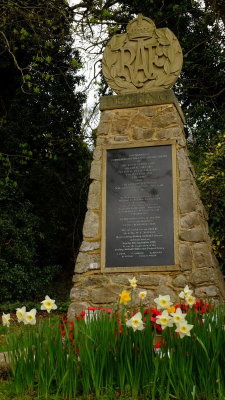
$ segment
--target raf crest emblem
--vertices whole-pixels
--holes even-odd
[[[108,84],[116,93],[121,94],[136,92],[145,92],[153,90],[171,88],[179,76],[182,66],[182,51],[179,43],[175,35],[167,28],[156,29],[154,22],[150,19],[139,14],[137,18],[130,22],[127,27],[127,33],[115,35],[110,39],[106,47],[103,55],[102,68],[104,76]]]

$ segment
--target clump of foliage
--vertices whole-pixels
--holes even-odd
[[[81,229],[86,203],[90,152],[81,132],[82,110],[85,95],[76,89],[83,78],[79,75],[80,61],[79,54],[73,47],[72,27],[73,15],[67,2],[63,0],[37,0],[13,1],[6,0],[1,5],[0,34],[0,72],[1,82],[0,105],[0,128],[1,142],[0,165],[0,198],[2,213],[0,228],[1,244],[0,242],[1,299],[15,299],[28,298],[45,292],[45,287],[54,277],[60,266],[66,271],[73,269],[73,259],[79,245]]]
[[[0,297],[0,302],[13,299],[21,300],[25,298],[29,298],[36,297],[45,292],[54,275],[60,270],[60,266],[45,266],[44,273],[38,265],[38,237],[40,241],[39,224],[39,220],[32,212],[32,206],[30,202],[22,197],[17,188],[12,185],[2,185],[0,193],[0,203],[2,212],[0,223],[0,230],[1,234],[0,241],[0,282],[1,286]]]
[[[215,253],[219,260],[224,272],[225,270],[225,233],[224,229],[225,211],[225,168],[224,170],[225,162],[225,133],[216,139],[210,148],[208,152],[204,153],[204,158],[201,163],[199,169],[199,175],[198,179],[204,203],[208,213],[212,240]]]
[[[55,399],[68,398],[73,399],[102,398],[113,399],[120,398],[162,400],[168,400],[172,398],[190,400],[190,392],[194,400],[222,400],[225,394],[224,389],[225,372],[224,367],[225,358],[223,350],[225,343],[225,336],[223,331],[224,317],[224,306],[204,307],[206,303],[200,302],[201,306],[193,310],[186,308],[185,315],[180,309],[180,315],[186,317],[192,333],[177,334],[178,327],[170,325],[164,327],[159,342],[155,343],[155,332],[152,325],[152,314],[148,313],[146,317],[142,306],[142,313],[124,308],[119,311],[105,310],[93,316],[87,312],[85,319],[77,317],[76,321],[68,323],[63,319],[60,325],[58,320],[54,318],[46,318],[43,322],[33,326],[21,325],[20,329],[11,332],[9,327],[8,340],[9,354],[12,371],[11,391],[18,394],[33,393],[37,390],[39,395],[47,399],[53,394]],[[137,329],[135,317],[143,314],[139,319],[141,329]]]

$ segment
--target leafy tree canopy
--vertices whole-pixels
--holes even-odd
[[[12,218],[20,208],[22,215],[20,224],[21,230],[25,229],[28,220],[33,221],[33,229],[29,228],[33,239],[27,242],[27,251],[31,254],[30,264],[40,269],[47,265],[59,265],[72,268],[74,252],[79,245],[82,220],[86,204],[86,186],[88,175],[90,152],[81,133],[82,111],[85,95],[77,90],[77,86],[83,78],[78,74],[81,64],[78,52],[73,49],[72,25],[73,15],[67,2],[63,0],[35,0],[21,0],[7,1],[2,3],[0,23],[0,41],[1,115],[0,124],[1,130],[0,183],[4,192],[10,194],[12,186],[17,193],[18,203],[12,203],[12,216],[9,210],[11,224],[7,236],[1,245],[3,255],[6,247],[13,246],[13,241],[9,242],[9,232],[16,237],[17,246],[24,247],[24,235],[17,237],[17,218]],[[10,260],[14,263],[20,262],[19,256]],[[21,209],[23,201],[30,206]],[[7,263],[11,254],[7,249]],[[2,230],[7,229],[3,223]],[[5,224],[7,219],[5,214]]]
[[[198,175],[198,181],[201,191],[204,204],[205,203],[209,218],[211,238],[212,238],[214,250],[225,272],[225,235],[224,231],[225,209],[225,134],[215,138],[209,150],[204,155],[204,159],[197,169]]]

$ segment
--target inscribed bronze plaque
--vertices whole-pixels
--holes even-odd
[[[172,152],[172,145],[135,147],[110,149],[106,150],[106,209],[105,268],[166,266],[175,264],[174,246],[173,183]]]

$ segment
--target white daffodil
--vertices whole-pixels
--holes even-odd
[[[177,308],[175,313],[171,313],[171,315],[173,318],[173,322],[176,324],[178,324],[184,321],[185,319],[186,314],[182,313],[181,309],[179,308]]]
[[[137,284],[137,280],[134,276],[132,279],[128,279],[132,288],[136,288]]]
[[[10,322],[10,314],[6,314],[3,312],[2,318],[2,322],[3,326],[5,326],[9,327],[10,323],[9,320]]]
[[[138,293],[138,297],[142,300],[144,300],[145,299],[147,295],[147,291],[142,291]]]
[[[169,314],[167,310],[164,310],[161,315],[158,315],[156,320],[156,324],[162,325],[161,326],[162,330],[166,328],[167,327],[172,327],[173,325],[173,320],[171,316]]]
[[[193,327],[193,325],[188,324],[186,320],[184,320],[184,321],[177,325],[177,327],[175,331],[176,333],[177,331],[182,339],[185,336],[190,336],[190,331]]]
[[[29,324],[31,325],[35,325],[36,323],[36,314],[37,310],[35,309],[34,309],[30,310],[31,311],[25,313],[23,321],[25,325]]]
[[[159,297],[154,299],[154,301],[157,305],[157,308],[160,309],[165,309],[169,307],[173,304],[170,300],[170,296],[168,295],[164,295],[166,296],[159,295]]]
[[[24,317],[26,313],[26,307],[24,306],[21,308],[17,308],[16,310],[16,314],[18,322],[22,322],[24,319]]]
[[[193,292],[193,290],[190,290],[187,284],[182,292],[180,292],[179,297],[183,299],[184,299],[188,296],[191,296]]]
[[[128,327],[132,327],[134,331],[138,330],[142,330],[144,329],[144,325],[142,319],[142,315],[139,311],[137,314],[135,314],[132,318],[127,321],[126,320],[126,324]]]
[[[185,301],[187,304],[188,305],[191,307],[196,303],[196,298],[192,296],[187,296],[185,299]]]
[[[45,300],[42,301],[41,310],[46,310],[49,314],[51,310],[53,310],[57,309],[57,305],[55,304],[55,300],[52,300],[47,294],[45,297]]]

